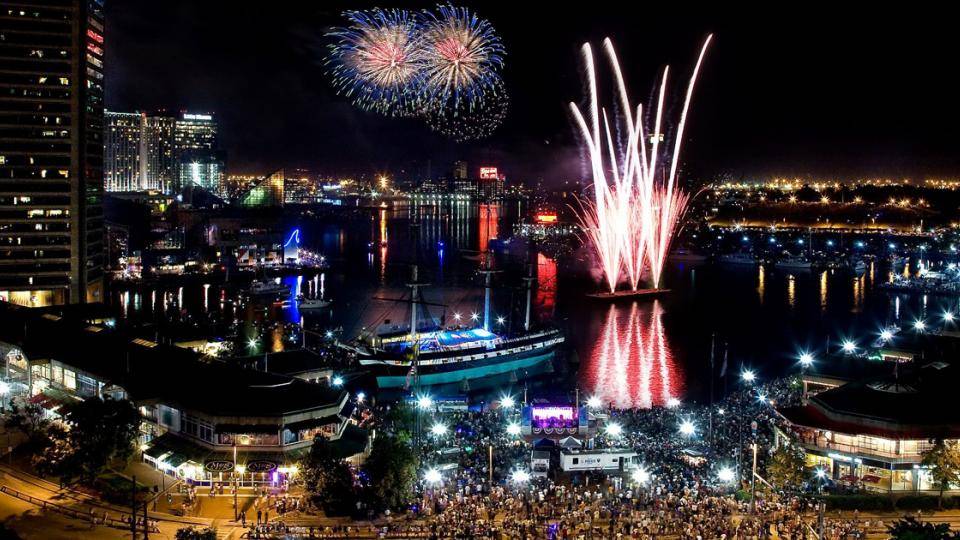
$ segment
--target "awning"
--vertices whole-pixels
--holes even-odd
[[[226,433],[241,434],[252,433],[275,434],[279,431],[279,426],[274,424],[251,424],[247,425],[233,424],[220,424],[216,426],[216,433]]]
[[[167,433],[150,441],[143,453],[156,461],[161,461],[169,467],[176,468],[188,461],[202,462],[204,457],[211,452],[172,433]]]

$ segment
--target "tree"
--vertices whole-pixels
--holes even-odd
[[[35,443],[40,442],[47,437],[46,430],[50,426],[50,422],[46,415],[45,410],[41,405],[32,402],[28,400],[22,400],[16,399],[11,401],[10,410],[6,413],[5,422],[7,429],[14,429],[23,433],[27,438],[29,443]]]
[[[803,483],[805,479],[804,468],[804,455],[800,449],[789,445],[783,445],[776,449],[771,456],[766,468],[767,480],[779,488],[787,490],[798,489]]]
[[[960,538],[960,532],[951,532],[950,525],[945,523],[935,524],[928,522],[918,522],[914,517],[907,517],[893,523],[888,526],[888,531],[892,539],[897,540],[955,540]]]
[[[922,465],[930,468],[930,474],[939,491],[938,506],[942,508],[943,492],[950,488],[950,484],[960,484],[960,446],[955,442],[949,442],[942,439],[937,439],[932,447],[922,454]]]
[[[217,536],[216,529],[211,527],[201,529],[196,527],[189,526],[178,529],[175,534],[175,540],[216,540]]]
[[[368,497],[373,508],[402,510],[413,501],[419,461],[410,444],[399,437],[382,434],[374,440],[370,455],[365,462],[365,471],[369,480]]]
[[[63,407],[63,428],[50,429],[48,443],[35,458],[35,466],[46,473],[59,475],[65,485],[78,480],[90,484],[112,461],[126,461],[133,453],[133,442],[138,433],[141,416],[131,402],[124,400],[102,399],[93,397]]]
[[[354,511],[357,499],[357,495],[352,472],[345,462],[335,454],[330,443],[325,438],[318,438],[314,440],[309,454],[301,463],[300,468],[306,494],[309,501],[316,507],[321,509],[329,516],[340,516],[347,515]]]

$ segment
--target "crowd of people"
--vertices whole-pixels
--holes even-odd
[[[792,403],[800,399],[800,388],[788,380],[740,389],[713,405],[621,410],[601,406],[592,410],[592,447],[630,449],[638,455],[638,466],[646,472],[642,481],[628,474],[617,475],[589,472],[553,477],[516,476],[515,471],[529,469],[531,444],[505,426],[519,422],[519,410],[504,407],[473,411],[421,412],[422,433],[413,439],[422,461],[421,467],[441,471],[439,479],[422,479],[419,498],[406,514],[389,516],[366,527],[350,525],[284,530],[287,536],[317,537],[578,539],[583,538],[652,538],[665,536],[691,540],[772,538],[806,539],[815,537],[817,509],[810,501],[794,496],[760,498],[736,497],[737,481],[720,481],[717,474],[719,467],[739,468],[740,489],[748,487],[750,453],[743,450],[755,441],[764,451],[757,453],[761,471],[772,444],[773,428],[778,419],[771,405]],[[838,540],[864,537],[866,529],[863,522],[832,517],[824,521],[824,537]],[[694,425],[694,432],[677,430],[681,422]],[[431,423],[443,423],[447,429],[432,433]],[[261,532],[284,524],[260,525]],[[386,434],[395,426],[380,425]],[[619,431],[603,429],[617,423]]]

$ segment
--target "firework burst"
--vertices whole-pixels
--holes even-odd
[[[496,91],[487,93],[483,100],[477,102],[472,105],[465,101],[445,106],[430,107],[423,116],[431,129],[458,142],[487,138],[499,127],[506,118],[509,106],[508,94],[502,90],[502,83],[497,82]]]
[[[614,75],[615,93],[621,117],[611,120],[599,103],[593,52],[589,44],[582,46],[589,91],[589,105],[586,115],[572,102],[570,108],[583,137],[593,176],[593,199],[581,204],[580,219],[604,276],[607,287],[613,292],[624,274],[632,289],[636,290],[645,268],[654,288],[659,288],[664,264],[689,202],[689,195],[675,183],[689,105],[704,56],[712,39],[711,34],[704,42],[689,82],[672,149],[667,145],[661,146],[669,68],[665,68],[659,82],[659,92],[651,126],[645,126],[642,106],[631,107],[615,48],[609,39],[604,40],[604,49]]]
[[[459,107],[464,100],[471,107],[483,101],[488,94],[499,92],[502,86],[499,73],[503,66],[504,47],[498,35],[489,21],[479,18],[466,7],[439,6],[436,11],[424,11],[424,91],[436,105]]]
[[[347,11],[344,15],[350,22],[349,26],[335,29],[328,34],[334,38],[328,59],[334,84],[338,92],[350,98],[356,106],[390,115],[409,115],[418,113],[420,105],[420,92],[424,58],[423,37],[416,18],[406,11],[374,9],[370,11]]]

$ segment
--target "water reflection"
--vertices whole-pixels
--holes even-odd
[[[535,309],[538,318],[541,322],[553,319],[556,304],[557,282],[557,264],[553,259],[542,254],[538,254],[537,259],[537,289]]]
[[[663,307],[659,301],[641,304],[635,301],[628,306],[613,304],[609,306],[600,328],[600,333],[589,357],[581,367],[580,384],[589,394],[600,398],[602,402],[620,408],[635,407],[646,408],[666,404],[669,399],[682,396],[684,386],[682,373],[676,364],[662,324]]]

